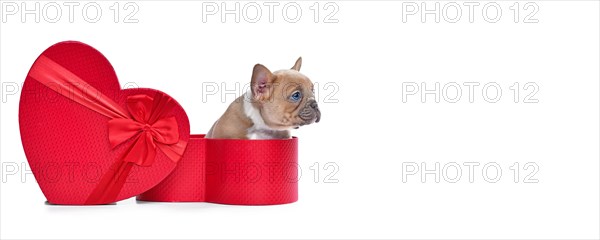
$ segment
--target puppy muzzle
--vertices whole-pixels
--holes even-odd
[[[305,125],[310,124],[314,122],[319,122],[321,118],[321,113],[315,100],[310,100],[312,101],[307,102],[301,111],[300,111],[299,116],[304,122],[300,125]]]

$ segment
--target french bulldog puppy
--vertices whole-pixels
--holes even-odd
[[[289,130],[320,121],[321,114],[315,99],[313,85],[309,78],[299,72],[303,60],[299,57],[292,68],[273,72],[260,64],[255,65],[252,73],[250,90],[230,104],[225,112],[213,125],[205,138],[246,139],[283,139],[292,137]]]

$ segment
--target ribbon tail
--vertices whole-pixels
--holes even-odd
[[[155,159],[156,151],[156,144],[152,141],[152,136],[149,132],[145,132],[138,136],[138,137],[134,142],[129,149],[121,159],[125,162],[131,162],[139,166],[146,167],[150,166],[154,163]]]
[[[134,142],[121,158],[114,163],[107,172],[103,175],[101,180],[91,193],[86,201],[85,205],[94,204],[105,204],[114,202],[117,198],[127,179],[134,164],[138,164],[139,165],[143,163],[145,158],[149,157],[151,161],[154,161],[155,150],[153,148],[143,149],[148,142],[147,138],[152,137],[147,133],[134,139]]]
[[[134,163],[117,160],[110,168],[107,174],[105,174],[95,188],[91,193],[88,198],[84,204],[87,205],[108,204],[114,202],[117,198],[132,168],[133,164]]]
[[[127,155],[116,161],[116,162],[112,165],[107,173],[103,175],[102,179],[91,193],[85,203],[87,205],[107,204],[114,202],[117,198],[127,179],[133,166],[136,163],[132,162],[124,161]],[[187,142],[182,140],[177,143],[170,145],[159,144],[155,145],[168,157],[176,163],[181,158],[186,148]],[[136,145],[144,137],[139,137],[133,145]]]

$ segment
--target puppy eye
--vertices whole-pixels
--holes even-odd
[[[299,91],[295,91],[290,97],[290,99],[294,102],[295,102],[299,101],[302,97],[301,93]]]

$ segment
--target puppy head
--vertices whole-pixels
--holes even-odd
[[[272,72],[264,66],[260,64],[254,66],[251,82],[253,101],[254,106],[258,108],[265,123],[268,127],[278,130],[287,130],[320,121],[321,114],[315,99],[313,84],[308,77],[299,72],[303,60],[299,57],[292,68],[283,70]]]

